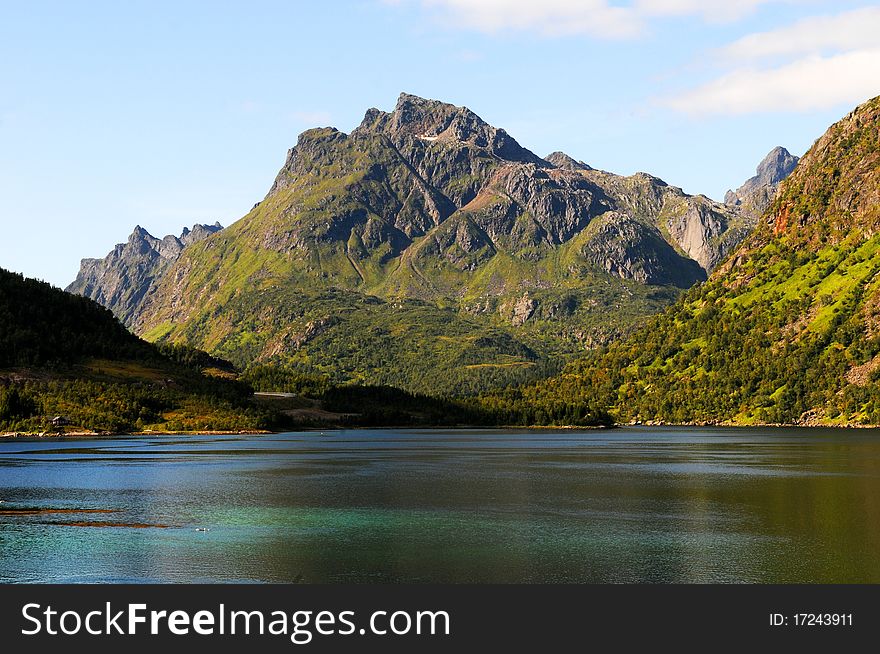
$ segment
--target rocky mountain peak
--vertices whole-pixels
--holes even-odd
[[[184,227],[180,237],[178,239],[184,247],[204,239],[214,233],[224,229],[219,221],[215,221],[213,225],[203,224],[195,224],[191,229]]]
[[[764,158],[757,168],[756,173],[756,177],[759,183],[768,184],[777,184],[782,181],[791,174],[798,162],[799,158],[791,155],[789,151],[783,147],[777,146]]]
[[[374,108],[367,111],[364,120],[358,129],[362,131],[383,131],[398,135],[405,134],[425,139],[434,139],[442,137],[464,141],[485,139],[486,134],[493,128],[466,107],[460,107],[444,102],[422,98],[411,94],[403,93],[399,97],[394,110],[388,114]]]
[[[545,165],[542,159],[522,146],[504,130],[490,125],[468,108],[409,94],[401,93],[393,112],[384,112],[374,108],[367,111],[364,120],[354,133],[383,133],[390,137],[395,144],[405,150],[412,141],[418,141],[427,146],[433,144],[469,145],[487,151],[501,159]]]
[[[88,297],[107,307],[123,321],[128,324],[142,302],[168,268],[177,261],[186,248],[223,229],[218,221],[212,225],[196,224],[191,229],[184,227],[180,237],[167,235],[161,239],[156,238],[140,225],[136,226],[126,243],[120,243],[102,259],[83,259],[76,280],[67,287],[68,292]]]
[[[798,164],[799,158],[790,154],[788,150],[778,145],[768,153],[756,168],[756,175],[749,179],[736,191],[730,190],[726,193],[724,201],[727,205],[738,209],[750,219],[756,221],[766,210],[772,202],[778,191],[780,183],[790,175]]]
[[[544,157],[544,160],[550,163],[557,168],[568,170],[593,170],[593,168],[584,162],[576,159],[565,153],[560,151],[556,151]]]

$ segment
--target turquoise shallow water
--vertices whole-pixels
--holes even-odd
[[[70,441],[0,441],[0,582],[880,582],[880,432],[874,430],[657,428],[643,427],[601,431],[356,431],[248,436],[141,437]]]

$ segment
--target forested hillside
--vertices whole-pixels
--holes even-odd
[[[0,269],[0,431],[40,431],[57,428],[50,423],[54,417],[62,418],[65,430],[121,431],[146,430],[249,430],[272,426],[272,415],[250,404],[250,387],[231,380],[205,373],[205,369],[220,362],[207,360],[189,351],[167,349],[163,351],[129,333],[110,311],[87,299],[64,292],[49,285]]]

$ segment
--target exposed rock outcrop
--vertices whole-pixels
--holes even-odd
[[[570,170],[593,170],[593,168],[584,162],[577,160],[565,153],[560,151],[556,151],[546,156],[544,159],[555,167]]]
[[[725,204],[734,207],[756,221],[766,210],[770,205],[778,192],[779,186],[794,170],[800,158],[792,155],[783,147],[776,147],[765,157],[756,169],[756,175],[749,179],[737,191],[729,190],[725,196]]]
[[[93,299],[108,308],[125,324],[130,324],[146,298],[154,289],[165,273],[187,247],[223,229],[218,221],[214,225],[196,224],[192,229],[184,228],[181,236],[168,235],[161,239],[156,238],[140,226],[136,227],[126,243],[118,244],[104,259],[83,259],[76,280],[64,290]]]

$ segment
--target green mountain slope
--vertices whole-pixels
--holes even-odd
[[[829,129],[802,159],[751,236],[736,253],[701,286],[688,292],[681,300],[634,335],[576,363],[557,378],[487,402],[550,405],[561,397],[608,408],[621,420],[710,421],[817,424],[880,424],[880,173],[880,97],[864,104]]]
[[[547,371],[549,362],[624,334],[704,277],[752,228],[751,220],[702,196],[691,196],[647,174],[623,177],[595,170],[556,153],[549,162],[524,149],[504,131],[488,125],[468,109],[403,94],[393,112],[369,111],[360,127],[347,135],[330,128],[311,130],[301,135],[265,199],[237,223],[185,249],[156,285],[129,324],[148,340],[185,343],[228,358],[243,367],[266,362],[331,373],[336,381],[386,382],[422,392],[457,392],[527,380]]]

